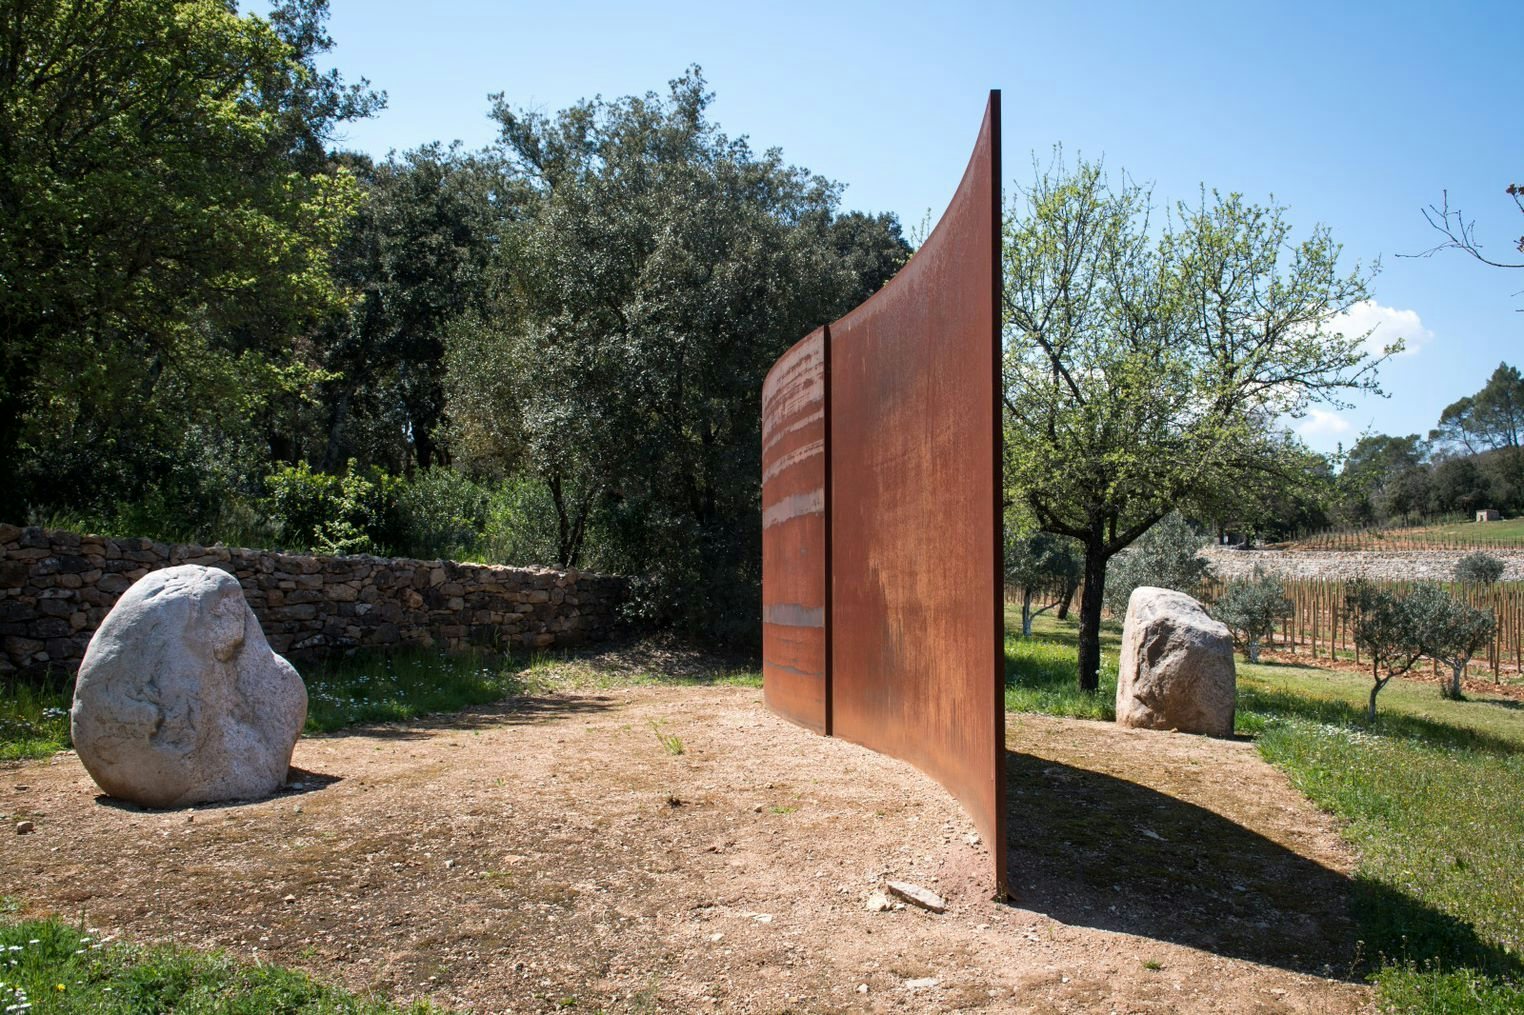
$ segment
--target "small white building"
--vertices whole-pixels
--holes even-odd
[[[1476,522],[1482,522],[1497,521],[1501,520],[1501,515],[1499,511],[1495,509],[1484,509],[1476,512]]]

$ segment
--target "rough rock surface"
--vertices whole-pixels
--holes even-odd
[[[213,801],[258,798],[274,793],[285,781],[295,743],[306,718],[307,692],[294,667],[270,648],[236,578],[222,570],[188,564],[151,572],[123,594],[89,643],[78,675],[70,723],[75,749],[94,781],[109,795],[153,807],[172,807]]]
[[[1174,730],[1226,737],[1233,733],[1236,686],[1231,637],[1228,628],[1208,615],[1199,602],[1182,592],[1144,586],[1131,593],[1124,623],[1116,704],[1117,722],[1123,726]]]

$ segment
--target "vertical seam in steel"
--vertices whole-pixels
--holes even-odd
[[[824,653],[824,727],[826,736],[833,736],[833,620],[834,586],[833,503],[832,378],[831,332],[829,324],[822,326],[823,417],[824,489]]]
[[[991,845],[995,863],[997,898],[1003,901],[1009,896],[1006,850],[1006,828],[1004,664],[1003,495],[1002,356],[1001,351],[1002,261],[1001,92],[992,88],[989,101],[991,129],[991,219],[992,353],[994,360],[992,388],[993,463],[993,552],[995,595],[994,637],[995,641],[994,691],[995,695],[995,798],[994,802],[995,840]]]

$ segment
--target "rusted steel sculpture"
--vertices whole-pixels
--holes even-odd
[[[880,292],[842,318],[796,345],[775,365],[764,386],[764,688],[768,706],[785,718],[907,760],[947,787],[969,811],[992,853],[997,893],[1006,894],[1003,774],[1004,734],[1002,628],[998,313],[1000,285],[999,92],[993,92],[972,158],[948,210],[916,255]]]
[[[822,327],[795,345],[772,367],[763,385],[763,450],[764,696],[770,710],[818,733],[829,733],[827,685],[828,655],[827,627],[829,576],[827,512],[828,482],[826,375],[827,335]]]

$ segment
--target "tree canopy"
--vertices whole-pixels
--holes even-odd
[[[98,468],[114,466],[118,497],[169,467],[186,434],[246,417],[251,393],[277,391],[288,378],[274,372],[293,338],[343,302],[329,269],[328,256],[359,196],[353,177],[330,163],[321,147],[335,124],[377,109],[382,97],[315,70],[314,59],[332,44],[322,29],[327,5],[319,0],[277,3],[269,19],[241,15],[220,0],[20,0],[8,6],[0,42],[0,327],[5,333],[0,378],[0,512],[15,516],[28,501],[91,496],[106,487]]]
[[[1009,497],[1024,502],[1043,530],[1080,540],[1087,555],[1080,632],[1080,683],[1087,690],[1098,686],[1100,616],[1107,561],[1176,507],[1275,465],[1277,421],[1347,391],[1374,388],[1372,366],[1360,335],[1336,331],[1336,315],[1367,296],[1365,273],[1338,269],[1339,248],[1324,227],[1295,242],[1283,208],[1254,205],[1235,194],[1204,193],[1196,205],[1177,204],[1165,224],[1154,223],[1150,191],[1121,176],[1115,184],[1099,164],[1080,161],[1072,170],[1059,160],[1016,199],[1007,218],[1004,252],[1006,479]]]
[[[545,482],[557,511],[561,564],[582,563],[589,526],[598,525],[611,552],[603,563],[646,577],[646,603],[654,613],[729,640],[754,641],[759,599],[760,388],[768,368],[787,347],[882,284],[908,252],[892,217],[836,214],[840,187],[722,133],[706,114],[712,98],[697,67],[672,82],[668,95],[586,101],[552,116],[520,110],[499,97],[494,108],[504,151],[529,192],[524,220],[505,232],[492,266],[490,305],[458,322],[448,337],[448,382],[459,449],[471,468],[531,471]]]

